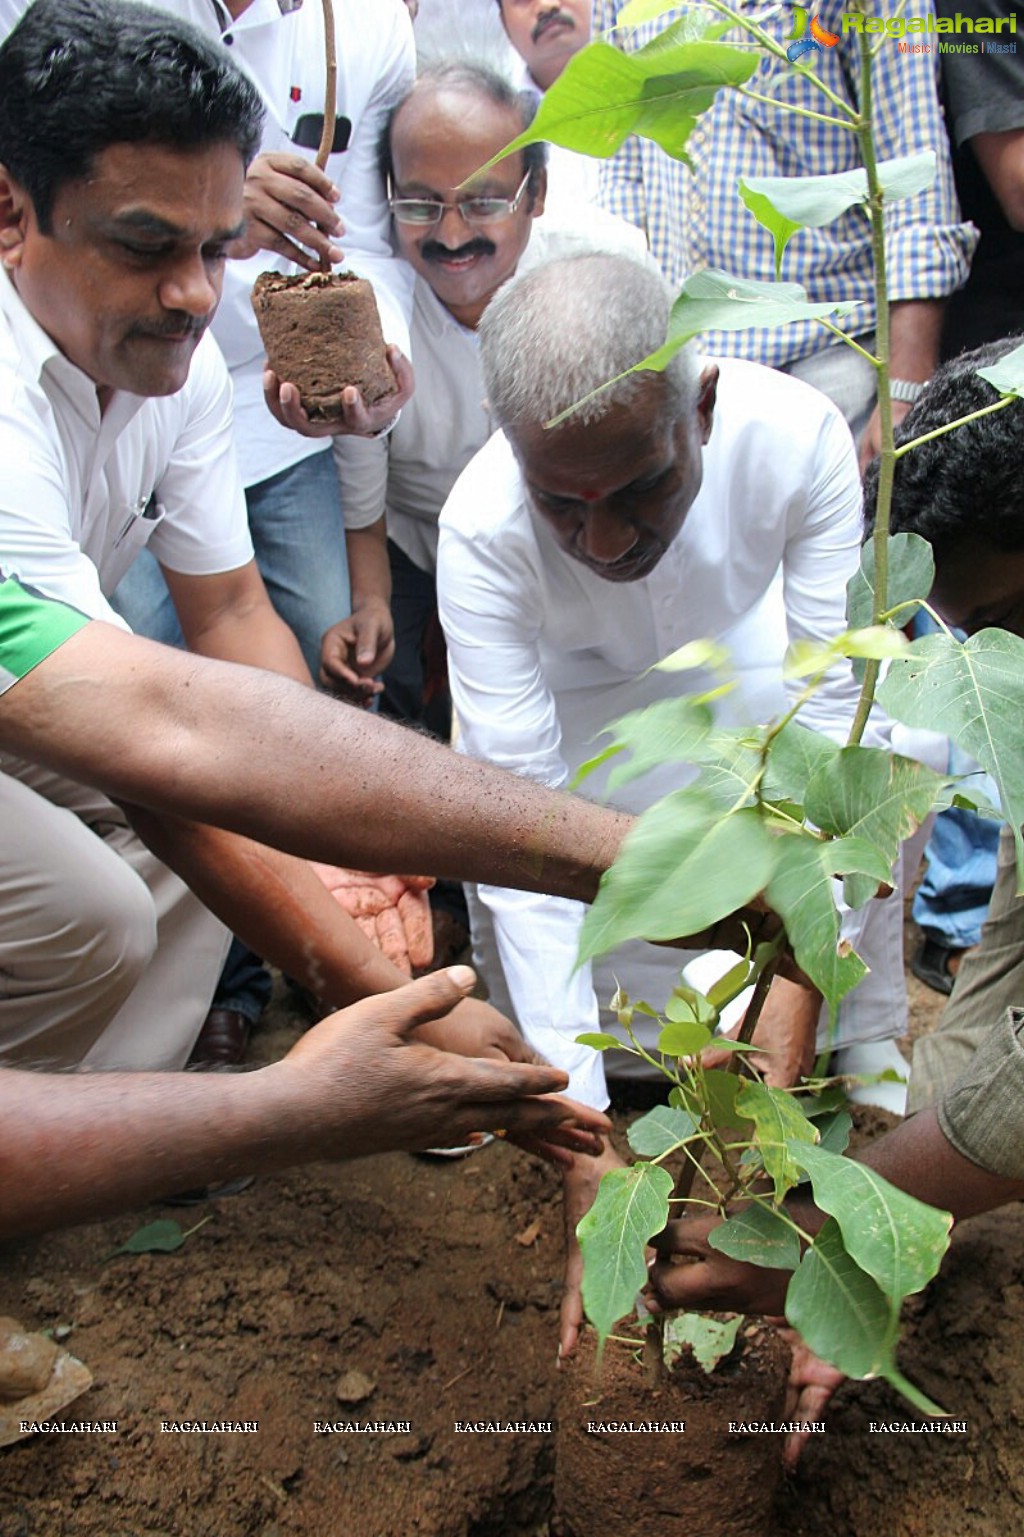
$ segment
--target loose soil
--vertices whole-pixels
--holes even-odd
[[[117,1419],[117,1435],[40,1435],[0,1452],[0,1537],[526,1537],[552,1537],[553,1437],[546,1433],[456,1434],[455,1421],[550,1421],[554,1416],[561,1235],[557,1180],[550,1171],[499,1143],[461,1163],[436,1164],[398,1155],[258,1181],[247,1193],[209,1206],[213,1218],[173,1254],[109,1256],[142,1222],[173,1215],[185,1228],[202,1216],[163,1208],[0,1249],[0,1310],[33,1328],[72,1324],[68,1345],[93,1371],[94,1386],[63,1418]],[[848,1383],[833,1400],[826,1433],[813,1437],[798,1474],[776,1500],[777,1537],[1002,1537],[1024,1530],[1024,1214],[1016,1206],[966,1224],[957,1234],[940,1279],[908,1307],[901,1369],[968,1426],[966,1435],[871,1434],[871,1422],[910,1419],[904,1404],[882,1383]],[[258,1048],[278,1054],[301,1028],[298,1010],[279,999]],[[257,1435],[163,1433],[164,1420],[258,1420]],[[314,1421],[409,1421],[407,1432],[314,1435]],[[338,1381],[351,1370],[363,1373],[373,1390],[360,1402],[338,1402]],[[915,1029],[936,1018],[939,1000],[914,982]],[[691,1532],[702,1537],[700,1482],[693,1484]],[[866,1125],[866,1135],[890,1123],[881,1112]]]

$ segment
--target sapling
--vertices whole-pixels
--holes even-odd
[[[584,1304],[603,1344],[645,1281],[644,1245],[672,1213],[709,1203],[725,1217],[709,1241],[734,1258],[792,1269],[786,1316],[818,1354],[852,1377],[884,1375],[926,1414],[940,1411],[895,1368],[900,1302],[934,1277],[948,1242],[949,1215],[923,1206],[843,1154],[834,1087],[820,1077],[792,1092],[767,1087],[742,1040],[731,1048],[742,1074],[702,1068],[699,1057],[727,1000],[752,984],[762,998],[784,942],[825,999],[833,1024],[840,1001],[866,974],[862,959],[841,941],[835,887],[855,909],[890,881],[900,844],[936,808],[968,801],[957,783],[910,758],[860,745],[875,697],[895,719],[950,735],[993,776],[1017,840],[1018,890],[1024,884],[1024,641],[993,628],[960,643],[927,604],[935,572],[929,545],[913,534],[888,535],[894,465],[915,443],[894,447],[885,230],[887,208],[927,187],[937,172],[934,152],[877,159],[871,63],[888,37],[859,30],[859,94],[847,100],[814,74],[812,52],[793,61],[767,26],[721,0],[706,0],[630,55],[600,38],[576,54],[542,100],[535,120],[501,155],[540,139],[606,158],[636,132],[682,158],[693,126],[721,89],[735,91],[855,137],[862,168],[837,175],[741,179],[738,195],[775,242],[776,279],[768,283],[714,270],[691,274],[673,305],[665,345],[636,363],[635,370],[662,370],[682,345],[704,332],[814,321],[869,362],[877,376],[882,445],[875,530],[848,590],[848,631],[786,659],[795,700],[782,718],[760,728],[722,730],[709,695],[665,699],[614,724],[612,744],[594,762],[613,759],[616,784],[678,759],[681,738],[697,778],[641,815],[584,922],[579,959],[587,960],[633,938],[661,940],[708,929],[762,893],[785,927],[772,947],[757,946],[705,997],[681,986],[659,1012],[645,1002],[616,999],[627,1047],[670,1080],[669,1105],[637,1122],[629,1135],[639,1163],[605,1175],[595,1206],[578,1227],[584,1254]],[[865,344],[840,329],[853,303],[810,300],[801,284],[782,280],[787,245],[796,230],[823,225],[857,208],[869,221],[875,285],[876,335]],[[830,668],[847,659],[861,683],[860,699],[845,747],[801,726],[800,710]],[[775,100],[750,84],[764,53],[806,76],[820,95],[820,111]],[[1000,395],[990,410],[1007,409],[1024,391],[1024,347],[982,373]],[[805,1177],[828,1220],[815,1236],[803,1232],[785,1204],[786,1193]],[[709,1196],[697,1198],[663,1167],[673,1157],[692,1171],[702,1150],[713,1155],[718,1171]],[[666,0],[634,0],[621,12],[623,26],[645,21],[672,8]],[[707,641],[660,663],[673,671],[708,663],[717,648]],[[910,643],[903,629],[920,607],[932,612],[940,632]],[[631,1027],[636,1012],[653,1016],[661,1027],[655,1052],[644,1048]],[[645,1354],[649,1376],[661,1371],[662,1347],[651,1329]],[[581,1038],[601,1051],[623,1043],[604,1034]]]

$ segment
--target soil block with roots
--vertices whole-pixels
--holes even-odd
[[[765,1537],[782,1471],[782,1435],[770,1433],[730,1433],[729,1423],[777,1423],[783,1419],[790,1351],[772,1329],[758,1327],[709,1375],[685,1352],[655,1390],[644,1385],[641,1368],[632,1353],[610,1341],[597,1376],[595,1336],[588,1330],[559,1375],[555,1489],[557,1530],[567,1537],[696,1537]],[[589,1430],[588,1425],[640,1422],[684,1422],[685,1432],[632,1432]]]
[[[269,272],[260,275],[253,286],[252,301],[270,366],[280,381],[295,385],[311,421],[339,419],[343,413],[341,396],[343,388],[355,385],[368,407],[396,392],[396,382],[388,361],[372,284],[350,273],[311,273],[291,277]]]

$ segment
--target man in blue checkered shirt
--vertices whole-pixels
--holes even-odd
[[[777,110],[774,101],[821,113],[828,105],[803,70],[767,53],[745,90],[722,89],[687,142],[693,171],[649,141],[631,137],[612,160],[602,163],[602,203],[646,230],[653,253],[671,282],[678,284],[700,267],[720,268],[752,280],[774,277],[773,240],[741,203],[736,189],[739,176],[833,174],[860,165],[856,136],[827,123]],[[876,50],[872,74],[877,159],[882,160],[933,148],[938,158],[938,178],[923,193],[892,205],[887,228],[888,279],[891,304],[894,420],[899,421],[936,366],[945,297],[963,284],[977,237],[972,225],[961,222],[951,171],[948,141],[937,94],[937,56],[900,53],[897,39],[885,36]],[[863,463],[879,448],[874,369],[812,320],[778,328],[707,334],[704,342],[711,355],[745,357],[799,375],[834,398],[860,442]],[[786,249],[781,276],[804,284],[813,300],[856,299],[859,307],[839,323],[853,336],[870,338],[875,322],[869,225],[865,210],[857,207],[826,228],[799,230]],[[840,41],[815,53],[812,68],[835,92],[856,103],[860,73],[856,32],[842,33],[843,0],[821,0],[817,20]],[[788,4],[733,0],[733,5],[781,41],[791,34],[794,11]],[[686,13],[679,6],[648,24],[611,33],[609,40],[633,52]],[[626,0],[594,0],[594,35],[616,25]],[[910,0],[907,16],[932,13],[932,0]]]

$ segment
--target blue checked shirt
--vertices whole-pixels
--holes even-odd
[[[646,230],[652,252],[673,285],[703,267],[721,268],[747,278],[774,278],[774,242],[738,199],[737,182],[741,176],[832,174],[860,165],[856,136],[839,128],[783,112],[726,87],[697,124],[687,146],[693,171],[651,142],[631,135],[617,155],[601,164],[601,203]],[[939,158],[936,182],[919,195],[889,205],[886,248],[890,300],[942,298],[964,284],[977,235],[972,224],[961,222],[953,183],[948,140],[937,93],[938,55],[900,54],[896,39],[886,38],[876,53],[872,73],[877,157],[882,160],[932,147]],[[872,332],[875,323],[869,226],[866,210],[858,207],[827,227],[797,231],[785,251],[781,277],[804,284],[812,300],[858,300],[858,308],[838,323],[853,336]],[[784,367],[821,350],[830,338],[815,321],[776,328],[705,334],[707,351]],[[797,68],[766,54],[748,88],[778,101],[833,115],[835,110]],[[859,85],[858,41],[853,33],[813,56],[813,68],[834,91],[855,103]],[[792,32],[793,11],[788,5],[732,0],[781,42]],[[609,40],[631,52],[686,13],[679,6],[653,22],[615,32]],[[594,0],[594,35],[616,24],[625,0]],[[824,29],[842,35],[842,0],[822,0],[818,17]],[[907,16],[932,12],[931,0],[910,0]],[[747,35],[737,30],[727,41],[740,41]]]

